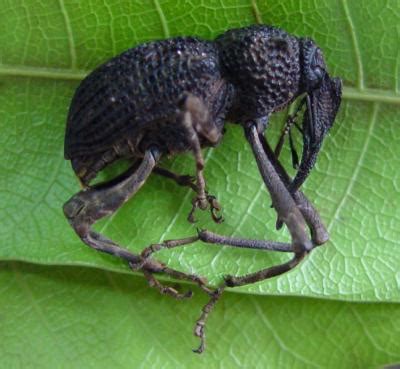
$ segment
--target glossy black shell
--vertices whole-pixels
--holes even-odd
[[[77,175],[84,183],[88,183],[101,168],[120,157],[139,156],[149,144],[154,143],[165,153],[174,153],[189,149],[181,128],[177,127],[177,117],[179,101],[185,93],[190,93],[200,98],[210,113],[210,118],[222,131],[226,110],[228,88],[220,73],[219,57],[213,43],[189,37],[172,39],[144,44],[129,50],[114,58],[96,69],[82,81],[73,98],[68,116],[65,140],[65,158],[70,160]]]

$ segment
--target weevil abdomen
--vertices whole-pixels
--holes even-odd
[[[120,157],[133,156],[145,150],[147,144],[156,144],[161,152],[172,153],[184,151],[188,148],[177,121],[177,113],[179,101],[186,93],[200,98],[210,115],[210,119],[221,132],[231,90],[221,76],[218,53],[213,43],[189,37],[152,42],[131,49],[112,59],[96,69],[82,81],[76,92],[71,105],[68,118],[65,141],[65,157],[71,160],[74,170],[84,183],[88,183],[104,166]],[[202,140],[205,146],[207,140]]]

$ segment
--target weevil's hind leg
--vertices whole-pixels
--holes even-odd
[[[208,111],[200,99],[193,95],[189,95],[185,97],[181,111],[181,119],[182,125],[186,132],[186,137],[193,152],[196,164],[196,189],[197,195],[192,202],[192,209],[189,214],[188,217],[189,222],[193,223],[195,222],[194,213],[197,208],[205,211],[209,206],[212,218],[217,223],[221,223],[224,219],[216,214],[222,209],[215,196],[207,194],[204,173],[204,161],[201,148],[197,127],[202,127],[204,132],[207,131],[207,135],[210,140],[217,142],[219,137],[215,127],[210,124],[209,120]],[[203,129],[205,125],[208,129]]]
[[[140,165],[134,165],[125,172],[113,180],[109,182],[97,185],[81,191],[76,194],[68,201],[63,205],[64,213],[73,228],[84,243],[97,250],[119,257],[127,261],[134,270],[138,264],[151,285],[157,288],[162,292],[173,296],[179,298],[187,297],[187,294],[183,295],[171,288],[163,286],[159,283],[154,282],[149,276],[155,273],[163,273],[179,279],[184,279],[196,282],[201,288],[206,284],[205,280],[197,276],[176,271],[155,260],[147,259],[143,262],[143,258],[139,255],[130,252],[130,251],[119,246],[117,244],[92,230],[91,226],[100,219],[113,213],[130,198],[137,192],[151,173],[160,156],[157,150],[153,149],[146,152]]]
[[[221,297],[225,289],[225,283],[210,294],[211,296],[208,302],[203,306],[201,315],[197,321],[194,330],[194,335],[200,339],[200,343],[197,349],[193,349],[193,352],[200,354],[205,350],[206,344],[206,340],[205,329],[207,320],[210,314]]]
[[[283,211],[278,209],[278,220],[285,219],[279,216],[283,214],[290,215],[290,208],[294,209],[293,204],[294,200],[310,230],[312,236],[313,246],[321,245],[330,238],[320,218],[318,213],[303,193],[299,190],[292,194],[293,200],[288,197],[288,188],[291,182],[291,179],[273,152],[263,134],[257,134],[254,127],[247,127],[247,137],[252,147],[261,173],[264,179],[269,173],[270,183],[266,182],[267,187],[275,190],[271,191],[271,196],[276,198],[278,193],[278,205],[284,203],[288,200],[288,207],[283,206]],[[200,338],[201,342],[199,348],[194,351],[200,353],[204,350],[205,344],[205,326],[207,318],[221,296],[225,286],[231,286],[233,287],[255,282],[282,274],[292,269],[299,264],[308,252],[307,247],[296,247],[295,243],[289,244],[269,241],[241,239],[223,236],[205,230],[199,231],[199,238],[205,242],[247,248],[288,252],[295,252],[293,258],[286,263],[268,268],[242,277],[226,276],[225,282],[211,297],[209,301],[202,310],[202,313],[196,324],[194,332],[196,336]],[[304,232],[300,230],[300,240],[304,238]],[[303,223],[300,219],[299,224]]]

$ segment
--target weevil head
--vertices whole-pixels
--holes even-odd
[[[334,122],[341,103],[342,84],[340,78],[331,78],[328,73],[327,69],[321,49],[317,46],[313,40],[306,38],[300,40],[300,54],[301,76],[300,88],[301,92],[306,94],[304,98],[306,105],[302,123],[303,149],[301,161],[296,175],[290,187],[290,191],[294,192],[304,183],[315,164],[324,139]]]
[[[301,76],[301,89],[305,92],[310,92],[318,88],[321,84],[324,78],[327,73],[327,70],[322,51],[315,43],[312,39],[304,38],[300,40],[300,54]]]

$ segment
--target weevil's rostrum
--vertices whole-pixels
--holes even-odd
[[[341,80],[329,76],[321,49],[310,39],[297,37],[271,26],[258,25],[228,31],[211,41],[190,37],[181,37],[143,44],[127,51],[100,66],[81,82],[72,101],[68,117],[65,141],[65,157],[71,161],[74,170],[84,188],[64,204],[64,212],[71,225],[83,242],[97,250],[117,256],[127,261],[133,270],[141,271],[152,286],[164,293],[179,298],[187,297],[191,293],[182,294],[173,288],[163,285],[154,277],[154,273],[162,273],[197,283],[211,297],[195,326],[195,333],[202,341],[196,352],[203,352],[205,339],[204,328],[208,315],[227,286],[234,287],[256,282],[279,275],[294,268],[312,249],[328,240],[328,234],[317,212],[300,189],[314,165],[326,134],[333,124],[341,102]],[[195,194],[188,220],[193,223],[195,209],[210,210],[213,221],[222,222],[220,203],[206,189],[202,148],[208,146],[216,146],[222,138],[226,121],[241,125],[252,150],[262,178],[269,192],[278,217],[277,226],[286,225],[291,236],[291,243],[236,238],[220,235],[203,229],[193,236],[151,245],[138,254],[123,248],[90,228],[96,221],[113,213],[139,190],[151,173],[166,177],[192,189]],[[215,290],[208,286],[204,278],[172,269],[150,256],[158,250],[192,244],[196,241],[265,250],[294,253],[291,261],[242,276],[226,276],[223,283]],[[303,151],[294,180],[289,176],[279,160],[280,148],[287,133],[294,158],[298,158],[292,143],[291,130],[295,126],[303,136]],[[274,151],[270,146],[266,134],[270,115],[288,106],[298,98],[299,102],[296,113],[289,117],[279,143]],[[191,151],[196,161],[195,176],[175,174],[160,166],[162,156]],[[120,158],[130,159],[133,165],[124,173],[108,182],[96,185],[89,185],[101,169]],[[304,111],[301,126],[295,121],[300,110]]]

